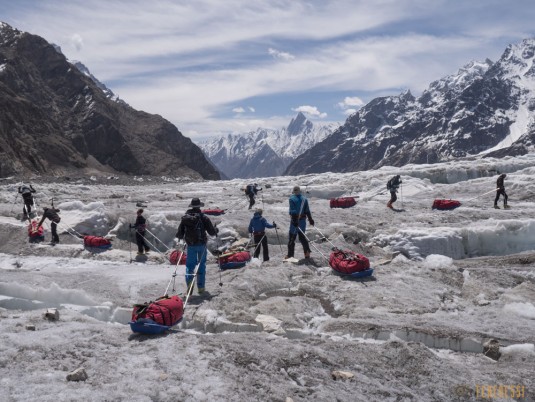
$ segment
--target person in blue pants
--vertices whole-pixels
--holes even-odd
[[[286,259],[294,257],[295,245],[296,238],[298,238],[303,247],[304,255],[306,259],[310,258],[311,249],[310,248],[309,243],[304,233],[306,232],[306,222],[307,218],[310,225],[314,226],[314,223],[309,206],[308,201],[302,194],[299,186],[295,186],[289,199],[289,214],[291,217],[291,222],[289,232],[288,252],[287,253]]]
[[[195,269],[198,265],[196,276],[197,282],[198,293],[201,294],[205,292],[206,259],[207,257],[207,233],[211,236],[216,236],[219,230],[213,225],[209,218],[201,212],[200,207],[205,205],[197,198],[193,198],[185,214],[181,219],[176,236],[177,238],[185,241],[187,245],[186,270],[185,280],[186,278],[187,293],[190,294],[193,289],[192,283],[195,278]]]

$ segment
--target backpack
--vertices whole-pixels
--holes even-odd
[[[181,218],[181,222],[184,226],[185,230],[185,240],[187,244],[192,245],[205,243],[206,241],[205,231],[202,217],[202,213],[197,213],[193,214],[186,214]]]
[[[390,179],[387,183],[386,187],[388,191],[389,190],[392,188],[392,179]]]
[[[254,193],[253,188],[254,186],[251,184],[247,185],[247,186],[245,190],[245,194],[248,195],[252,194]]]

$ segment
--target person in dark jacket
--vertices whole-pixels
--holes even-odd
[[[257,182],[253,184],[248,184],[246,187],[245,193],[249,198],[249,205],[248,209],[251,209],[252,207],[255,203],[255,198],[258,192],[258,191],[262,191],[262,188],[258,188]]]
[[[57,225],[61,219],[58,214],[61,211],[52,206],[53,207],[47,208],[48,207],[43,208],[43,216],[38,224],[37,229],[39,229],[43,223],[45,219],[49,219],[51,222],[51,230],[52,238],[51,243],[55,244],[59,242],[59,237],[57,233]]]
[[[265,231],[266,228],[277,228],[275,221],[273,224],[269,224],[266,219],[262,215],[264,210],[260,209],[256,209],[252,219],[250,221],[248,229],[249,233],[253,236],[253,240],[255,245],[254,256],[256,258],[258,258],[260,254],[260,249],[262,246],[263,254],[263,261],[269,261],[268,240]]]
[[[150,252],[150,248],[145,239],[146,233],[146,220],[143,216],[144,210],[141,208],[137,210],[137,215],[135,223],[132,227],[136,230],[135,234],[136,238],[136,243],[138,247],[138,255],[142,255]]]
[[[23,219],[29,219],[32,210],[32,206],[34,205],[33,195],[36,191],[30,183],[29,187],[23,184],[18,188],[18,193],[22,195],[24,205],[23,206]]]
[[[499,209],[498,202],[501,194],[502,196],[503,194],[503,201],[504,209],[508,209],[509,207],[507,203],[508,199],[508,196],[505,191],[504,180],[506,178],[506,174],[504,173],[499,176],[496,183],[496,196],[494,202],[494,208]]]
[[[391,197],[388,203],[387,202],[387,207],[393,209],[393,203],[397,200],[397,196],[396,194],[398,189],[402,183],[402,180],[400,179],[400,175],[397,175],[393,177],[387,182],[387,189],[390,191]]]
[[[193,198],[185,214],[181,219],[176,235],[179,240],[184,240],[187,245],[186,270],[185,278],[186,282],[187,294],[191,294],[193,287],[193,280],[197,274],[197,285],[199,294],[204,293],[205,289],[206,262],[207,256],[207,233],[211,236],[216,236],[219,230],[214,227],[210,219],[201,212],[200,208],[205,205],[197,198]],[[197,272],[195,274],[195,268],[198,264]]]
[[[300,186],[294,186],[292,193],[289,199],[289,213],[291,217],[291,222],[289,230],[289,235],[288,250],[286,258],[293,258],[294,256],[296,238],[299,237],[300,244],[302,244],[305,258],[310,258],[310,254],[311,252],[308,240],[305,235],[306,227],[306,217],[310,225],[314,226],[314,222],[309,207],[308,201],[301,193]]]

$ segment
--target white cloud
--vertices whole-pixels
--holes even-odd
[[[295,58],[296,57],[291,54],[286,52],[282,52],[272,48],[270,48],[269,47],[268,52],[272,57],[276,59],[280,59],[285,61],[289,61],[295,59]]]
[[[357,112],[357,109],[349,108],[350,109],[346,109],[343,111],[344,115],[348,116],[353,114]]]
[[[232,111],[236,113],[244,113],[245,111],[246,110],[242,107],[235,107],[237,108],[233,108]]]
[[[78,34],[73,34],[70,38],[70,44],[77,50],[75,51],[80,51],[83,47],[84,44],[83,41],[82,37]]]
[[[297,112],[301,112],[310,116],[316,117],[323,118],[327,117],[327,113],[324,113],[320,112],[316,106],[303,105],[296,108],[292,108],[293,111]]]
[[[338,104],[339,107],[343,109],[347,109],[349,107],[360,107],[364,105],[364,101],[358,97],[354,96],[356,97],[345,97],[343,101],[339,103]]]
[[[250,106],[249,105],[248,110],[253,113],[255,112],[255,108]]]

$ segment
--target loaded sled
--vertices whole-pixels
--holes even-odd
[[[461,206],[461,202],[456,200],[435,199],[432,206],[432,209],[445,210],[452,210],[460,206]]]
[[[182,321],[184,312],[184,307],[182,299],[175,295],[173,296],[163,296],[152,302],[134,305],[131,322],[130,320],[129,324],[133,333],[152,334],[160,334],[168,330]]]
[[[334,248],[330,255],[329,264],[334,271],[339,274],[345,276],[350,276],[356,278],[371,276],[373,273],[373,268],[370,267],[369,259],[362,254],[358,254],[350,250],[342,250]]]

